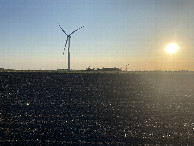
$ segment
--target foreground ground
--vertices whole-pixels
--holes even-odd
[[[0,77],[0,145],[15,144],[60,144],[96,144],[100,145],[105,144],[120,145],[127,144],[185,144],[192,145],[194,137],[194,74],[167,73],[127,74],[80,74],[70,74],[38,72],[18,73],[20,72],[11,73],[1,72]]]

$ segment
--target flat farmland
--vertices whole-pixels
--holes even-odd
[[[89,144],[100,145],[126,145],[135,144],[171,144],[176,145],[185,144],[192,145],[194,137],[194,73],[132,73],[128,74],[110,73],[59,73],[37,72],[0,72],[0,144],[3,145],[24,145],[28,144],[45,145],[65,145],[70,144],[85,145]]]

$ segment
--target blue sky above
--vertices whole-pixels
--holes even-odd
[[[63,51],[66,38],[65,34],[58,28],[58,22],[68,34],[74,30],[84,25],[85,27],[72,35],[71,42],[71,69],[84,69],[89,66],[97,68],[106,67],[121,67],[124,69],[126,64],[130,64],[129,69],[139,70],[166,69],[185,69],[194,70],[194,50],[193,45],[194,5],[194,1],[190,0],[185,1],[181,0],[128,0],[74,0],[35,0],[31,1],[27,0],[8,0],[0,2],[0,16],[1,20],[0,27],[0,67],[7,68],[22,69],[48,69],[67,68],[67,49],[64,56]],[[164,50],[165,45],[171,42],[176,42],[180,48],[176,55],[170,56]]]

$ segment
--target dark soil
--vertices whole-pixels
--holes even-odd
[[[112,145],[149,144],[172,144],[176,145],[185,144],[192,145],[194,137],[194,75],[190,74],[105,74],[83,74],[43,73],[19,73],[0,73],[0,145],[6,145],[29,144],[46,145],[50,144],[54,145],[81,144],[88,144],[101,145],[108,144]]]

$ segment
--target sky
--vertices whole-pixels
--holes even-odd
[[[32,0],[0,0],[0,68],[21,69],[67,69],[67,47],[63,56],[63,50],[65,45],[66,37],[57,24],[60,23],[61,27],[69,34],[76,29],[82,26],[86,26],[80,29],[71,36],[71,69],[85,69],[90,66],[91,68],[114,67],[122,68],[124,70],[127,64],[128,70],[194,70],[194,8],[194,0],[114,0]],[[179,47],[178,51],[173,54],[168,54],[165,49],[165,45],[172,42],[176,43]]]

